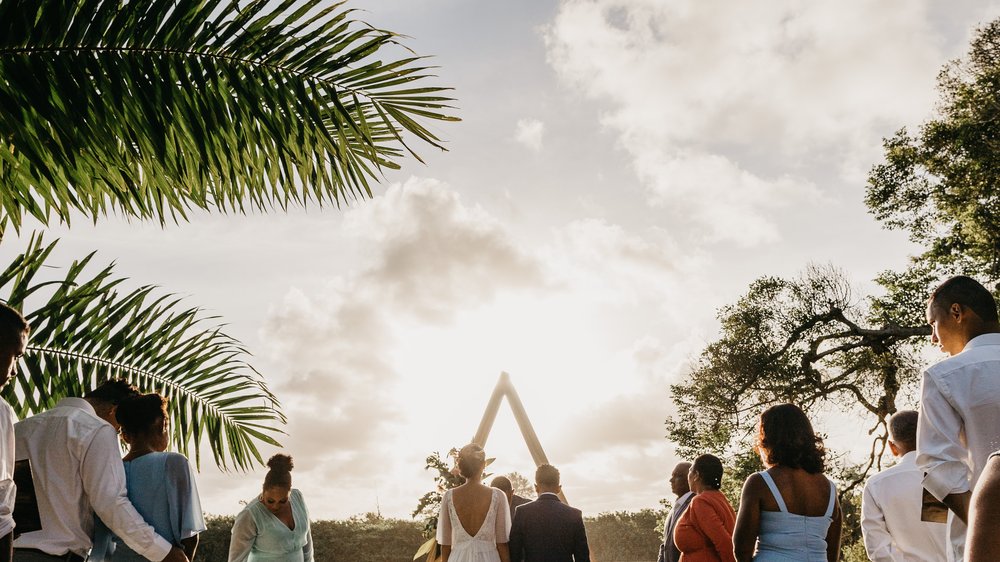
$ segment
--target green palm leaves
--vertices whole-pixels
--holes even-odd
[[[26,252],[16,257],[0,275],[0,291],[11,306],[24,309],[33,329],[18,377],[3,391],[22,417],[47,409],[66,396],[81,396],[103,379],[123,377],[146,391],[157,391],[169,399],[174,448],[187,455],[192,448],[200,465],[199,444],[207,437],[216,464],[224,468],[231,465],[242,470],[261,460],[256,443],[277,444],[275,424],[285,423],[276,401],[255,370],[244,361],[246,353],[241,345],[215,327],[204,327],[213,319],[201,316],[200,310],[180,308],[178,299],[170,295],[156,296],[154,287],[122,288],[127,280],[114,277],[111,265],[91,273],[92,254],[68,267],[63,280],[44,281],[47,260],[56,244],[44,245],[40,237],[33,237]]]
[[[0,0],[0,217],[19,230],[26,215],[48,224],[52,218],[67,222],[75,210],[93,219],[110,212],[162,221],[183,219],[193,207],[240,212],[313,202],[335,204],[372,194],[369,182],[410,153],[404,133],[441,148],[427,121],[450,120],[444,88],[425,86],[428,70],[415,55],[382,62],[378,55],[396,49],[396,35],[353,20],[340,3],[317,11],[308,1],[140,0]]]

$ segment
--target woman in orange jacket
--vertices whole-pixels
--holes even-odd
[[[735,513],[725,496],[720,491],[723,469],[721,461],[713,455],[702,455],[695,460],[688,474],[690,489],[696,494],[676,526],[674,533],[674,543],[681,552],[680,562],[735,562],[732,536],[735,523]]]

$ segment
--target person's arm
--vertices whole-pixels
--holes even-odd
[[[441,546],[442,562],[447,562],[450,556],[452,537],[452,528],[450,519],[449,506],[451,499],[450,489],[443,494],[438,516],[436,536],[437,543]]]
[[[721,562],[735,562],[732,537],[725,528],[722,518],[713,504],[708,501],[702,502],[692,502],[687,511],[692,511],[692,518],[696,521],[697,527],[708,540],[709,544],[716,552]]]
[[[13,558],[13,532],[11,532],[0,538],[0,562],[11,562]]]
[[[969,532],[967,540],[966,562],[992,562],[1000,559],[1000,457],[995,456],[990,458],[978,483],[971,501]]]
[[[923,486],[935,497],[945,503],[963,522],[967,521],[968,500],[971,495],[968,478],[967,449],[960,439],[963,428],[962,418],[935,379],[925,372],[923,378],[920,416],[918,420],[917,451],[916,463],[924,472]]]
[[[827,558],[828,562],[838,562],[840,554],[840,545],[842,530],[842,515],[839,502],[839,498],[836,498],[830,526],[826,537],[827,549]]]
[[[590,562],[589,547],[586,534],[586,530],[581,512],[576,512],[577,517],[574,528],[574,562]]]
[[[306,534],[306,543],[303,547],[303,558],[304,562],[314,562],[314,548],[311,533],[311,526],[308,526]]]
[[[249,509],[244,509],[235,519],[231,534],[228,562],[247,562],[257,536],[257,528]]]
[[[153,528],[145,522],[129,501],[127,496],[125,475],[115,430],[110,424],[103,424],[97,430],[81,460],[80,472],[83,488],[95,512],[108,527],[134,551],[150,560],[169,562],[187,561],[186,557],[182,551],[157,534]]]
[[[189,560],[194,560],[195,553],[199,542],[199,536],[200,535],[196,534],[192,536],[181,540],[181,545],[183,550],[185,554]]]
[[[760,529],[760,488],[765,485],[758,474],[753,474],[746,480],[742,490],[738,513],[733,536],[734,555],[737,562],[750,562],[753,557]]]
[[[448,562],[450,557],[451,549],[451,545],[441,545],[441,552],[442,556],[441,558],[441,562]]]
[[[509,547],[508,543],[497,543],[496,547],[499,555],[500,562],[511,562]]]
[[[886,526],[883,510],[875,498],[871,483],[863,489],[861,513],[861,527],[864,545],[869,559],[873,562],[905,562],[902,553],[898,552],[893,543],[893,539]]]

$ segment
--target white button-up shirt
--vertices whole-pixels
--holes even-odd
[[[23,534],[14,543],[15,548],[34,548],[57,556],[72,552],[85,558],[93,545],[94,511],[110,529],[135,551],[150,560],[159,561],[166,557],[172,546],[143,520],[127,498],[125,475],[117,433],[111,425],[97,416],[92,406],[85,399],[67,398],[60,401],[55,408],[31,417],[15,424],[17,459],[30,459],[42,530]]]
[[[862,529],[866,551],[870,559],[875,562],[939,562],[946,559],[946,524],[921,521],[922,487],[923,472],[915,466],[916,452],[912,451],[905,454],[897,464],[869,478],[864,489],[862,501]]]
[[[920,416],[918,421],[917,464],[924,473],[923,486],[938,499],[971,490],[978,479],[990,454],[1000,448],[1000,334],[991,333],[981,335],[971,340],[960,353],[927,368],[923,374]],[[952,514],[949,518],[949,540],[954,546],[949,559],[960,559],[966,526]]]
[[[16,488],[13,479],[15,455],[14,423],[18,420],[11,406],[5,401],[0,398],[0,537],[5,536],[14,530],[13,510],[16,492]]]

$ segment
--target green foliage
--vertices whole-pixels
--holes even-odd
[[[592,560],[623,561],[651,561],[656,560],[662,540],[662,522],[666,514],[652,509],[644,509],[637,512],[625,512],[603,513],[593,517],[585,517],[585,524]]]
[[[1000,26],[1000,19],[977,29],[966,58],[948,63],[937,77],[940,99],[937,116],[922,125],[918,133],[912,135],[903,128],[884,142],[885,162],[875,166],[870,173],[866,202],[874,215],[889,227],[909,232],[910,239],[927,249],[914,259],[917,263],[934,264],[952,272],[968,271],[996,282],[1000,277],[1000,194],[997,179],[1000,175]]]
[[[125,291],[126,279],[114,276],[113,266],[93,268],[93,253],[67,267],[63,279],[53,280],[48,275],[55,270],[48,260],[57,243],[44,244],[41,236],[33,237],[24,253],[16,257],[0,275],[0,292],[8,304],[24,311],[33,331],[15,381],[3,390],[21,418],[53,407],[58,400],[68,396],[80,396],[109,378],[124,378],[146,392],[158,392],[168,398],[174,448],[187,456],[192,451],[200,462],[199,444],[207,438],[217,465],[246,469],[261,458],[256,445],[262,443],[276,445],[274,424],[286,421],[276,400],[258,373],[245,360],[247,353],[241,344],[227,335],[197,308],[181,308],[180,299],[171,295],[157,296],[155,287],[147,286]]]
[[[413,546],[421,540],[420,524],[412,521],[386,518],[370,513],[345,520],[311,522],[311,529],[314,545],[314,557],[317,562],[407,562],[412,558]],[[208,530],[201,534],[199,546],[194,562],[216,562],[228,559],[228,550],[234,516],[206,517]]]
[[[523,475],[517,472],[513,472],[505,475],[511,482],[514,494],[529,499],[534,499],[536,495],[533,482]]]
[[[443,145],[427,125],[431,121],[452,121],[443,88],[426,85],[431,68],[399,46],[399,36],[352,19],[341,1],[324,7],[305,0],[172,0],[155,2],[135,0],[0,0],[0,218],[19,230],[26,214],[48,224],[52,218],[68,222],[74,210],[95,219],[109,213],[160,220],[184,218],[191,207],[240,212],[313,202],[340,204],[349,199],[371,196],[370,181],[414,151],[406,144],[405,133],[441,149]],[[406,56],[385,58],[388,51],[404,52]]]
[[[443,459],[439,452],[435,452],[426,458],[425,470],[430,470],[436,472],[434,479],[436,485],[434,490],[427,493],[419,499],[416,509],[412,512],[411,517],[423,519],[423,535],[428,538],[434,537],[437,529],[440,506],[445,491],[460,486],[466,480],[454,470],[457,460],[459,449],[453,447]]]

